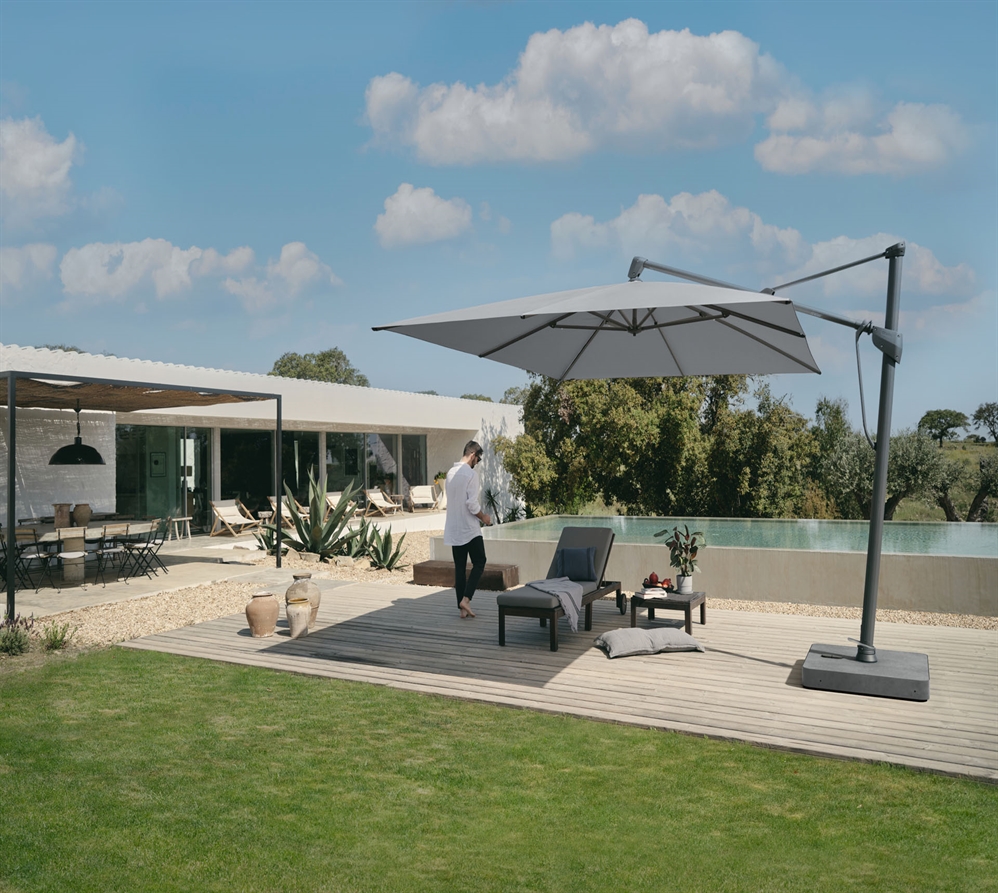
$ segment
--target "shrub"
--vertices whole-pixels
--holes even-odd
[[[41,643],[43,650],[48,651],[60,650],[66,647],[69,643],[78,628],[79,627],[71,627],[68,622],[62,624],[54,623],[44,625],[41,635]]]
[[[30,634],[34,624],[34,617],[23,618],[18,614],[12,619],[6,615],[0,626],[0,653],[12,655],[18,655],[28,651],[30,642]]]

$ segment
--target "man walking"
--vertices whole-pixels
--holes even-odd
[[[451,546],[455,567],[455,591],[461,619],[472,618],[476,616],[471,609],[471,601],[486,564],[484,541],[480,531],[481,525],[492,526],[491,517],[482,511],[479,500],[479,480],[474,470],[481,461],[484,448],[474,440],[467,443],[464,449],[463,458],[450,469],[446,478],[447,507],[444,534],[444,543]],[[467,560],[470,555],[472,563],[471,575],[467,575]]]

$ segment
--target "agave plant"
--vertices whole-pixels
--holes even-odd
[[[325,479],[316,480],[309,471],[309,504],[307,517],[298,511],[297,504],[289,487],[285,484],[288,510],[295,534],[285,540],[289,548],[299,552],[317,553],[323,560],[338,555],[350,554],[351,543],[358,537],[358,530],[349,530],[349,523],[358,508],[352,497],[360,491],[350,485],[344,490],[336,506],[330,509],[325,498]]]
[[[370,528],[370,537],[367,547],[367,553],[371,560],[372,568],[383,568],[389,570],[402,569],[408,565],[398,564],[403,556],[403,544],[406,534],[402,534],[393,548],[393,542],[390,526],[383,535],[373,524]]]

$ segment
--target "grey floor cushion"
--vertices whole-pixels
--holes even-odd
[[[704,647],[694,638],[681,629],[671,628],[659,628],[650,630],[638,628],[622,628],[603,633],[595,639],[595,645],[604,650],[609,658],[622,657],[643,654],[654,654],[664,652],[689,651],[705,651]]]

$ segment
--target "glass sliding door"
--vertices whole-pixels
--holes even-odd
[[[427,484],[426,451],[426,435],[416,435],[402,434],[401,439],[402,471],[403,483],[401,494],[407,497],[410,487]]]
[[[341,491],[350,486],[361,490],[365,484],[363,462],[365,440],[364,435],[359,433],[326,433],[326,453],[325,462],[327,491]]]
[[[169,426],[116,425],[116,514],[134,518],[163,518],[184,514],[181,490],[181,442],[183,429]]]
[[[282,434],[282,472],[284,481],[291,490],[296,500],[306,506],[309,500],[309,474],[318,479],[319,475],[319,436],[317,432],[288,431],[284,430]]]
[[[220,465],[221,469],[220,494],[223,499],[238,498],[252,513],[262,510],[271,511],[271,506],[268,497],[274,493],[274,433],[270,431],[260,431],[229,429],[220,429]]]
[[[211,466],[211,444],[212,440],[210,428],[186,428],[180,446],[181,485],[183,514],[191,518],[191,527],[193,531],[206,531],[210,529],[211,517],[209,502],[211,490],[210,482]]]
[[[389,494],[393,494],[397,492],[399,470],[397,460],[398,450],[397,443],[398,435],[389,435],[367,434],[367,486],[373,489],[379,487]]]

